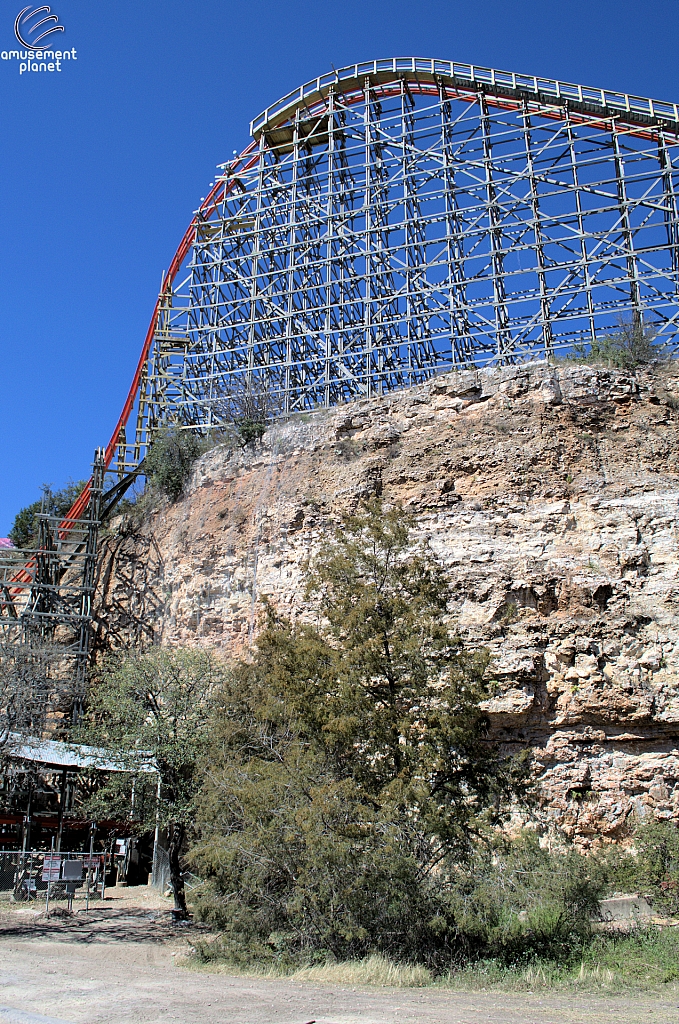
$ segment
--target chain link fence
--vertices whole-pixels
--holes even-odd
[[[105,878],[111,855],[100,853],[90,855],[81,852],[17,851],[0,851],[0,901],[25,902],[44,900],[48,907],[50,902],[67,903],[70,908],[74,902],[89,902],[103,899],[105,894]]]

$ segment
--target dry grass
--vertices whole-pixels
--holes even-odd
[[[273,979],[288,978],[292,980],[320,984],[340,985],[347,987],[387,987],[400,988],[423,987],[433,984],[433,977],[426,967],[395,963],[381,954],[375,954],[361,960],[330,962],[293,969],[274,964],[250,965],[246,966],[226,962],[212,961],[202,962],[190,954],[186,956],[178,956],[175,961],[176,965],[203,972]]]
[[[364,959],[305,967],[297,970],[292,976],[293,980],[347,986],[368,986],[406,988],[423,987],[431,984],[433,979],[429,970],[423,966],[394,963],[381,954],[374,954]]]
[[[550,963],[529,965],[524,968],[515,967],[511,968],[503,967],[492,961],[473,965],[438,979],[436,984],[441,987],[470,991],[484,991],[493,990],[519,992],[554,991],[628,991],[630,986],[627,979],[600,965],[588,966],[582,963],[577,971],[566,969]]]

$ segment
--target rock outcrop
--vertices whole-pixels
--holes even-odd
[[[100,582],[100,638],[118,644],[151,637],[162,643],[213,646],[229,654],[242,653],[256,634],[259,598],[264,595],[291,616],[311,614],[304,599],[304,565],[345,512],[372,494],[401,504],[415,515],[420,533],[447,568],[451,579],[450,614],[470,645],[489,648],[499,689],[487,706],[496,736],[509,747],[532,745],[541,779],[542,814],[583,845],[623,836],[631,812],[679,820],[679,554],[679,381],[670,367],[630,374],[582,365],[539,364],[446,374],[416,388],[291,418],[270,428],[254,449],[215,448],[199,459],[183,500],[154,509],[138,532],[117,520],[104,550]]]

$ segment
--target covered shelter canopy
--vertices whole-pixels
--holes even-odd
[[[9,759],[33,762],[55,770],[76,772],[86,770],[109,772],[128,772],[150,774],[156,774],[158,770],[157,763],[149,751],[129,751],[117,752],[104,748],[24,736],[11,733],[4,753]]]

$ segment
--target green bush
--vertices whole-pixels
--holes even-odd
[[[480,848],[470,863],[459,868],[449,879],[447,896],[459,933],[465,960],[493,959],[509,967],[539,959],[566,963],[591,937],[591,920],[597,914],[605,883],[594,863],[573,850],[551,852],[541,847],[537,835],[531,831],[525,831],[520,837],[492,848]]]
[[[611,368],[626,370],[632,370],[640,366],[647,364],[657,357],[658,351],[654,342],[655,332],[651,329],[645,328],[637,317],[630,320],[620,319],[617,330],[609,335],[594,340],[588,348],[583,345],[574,345],[572,354],[566,357],[568,361],[592,363],[602,363]]]
[[[674,823],[652,821],[638,826],[635,835],[635,842],[640,883],[639,889],[649,895],[654,909],[672,915],[679,915],[679,830]]]
[[[246,416],[235,420],[235,425],[242,443],[244,447],[261,439],[267,428],[266,422],[262,419],[251,418]]]
[[[258,837],[245,833],[198,853],[198,863],[212,878],[198,899],[198,915],[220,931],[219,940],[205,943],[200,950],[201,960],[226,960],[243,965],[255,962],[284,966],[355,959],[378,953],[398,962],[422,963],[438,973],[475,963],[492,962],[504,971],[542,962],[564,967],[578,963],[593,940],[592,919],[596,917],[603,888],[589,861],[574,851],[547,853],[530,833],[498,850],[480,847],[466,864],[446,865],[440,872],[423,878],[412,849],[412,838],[393,820],[370,830],[364,817],[362,830],[349,834],[346,823],[355,809],[329,790],[314,793],[313,809],[300,798],[291,806],[280,796],[267,815],[259,803]],[[243,785],[232,790],[232,802],[243,804]],[[279,781],[281,790],[291,787],[287,772]],[[301,791],[306,779],[298,777]]]
[[[636,821],[632,834],[633,852],[615,847],[599,854],[592,859],[595,870],[607,892],[642,893],[648,898],[654,910],[660,914],[679,915],[679,830],[674,822],[652,821]]]
[[[184,430],[177,425],[161,428],[155,435],[145,460],[145,473],[150,486],[166,496],[173,502],[179,499],[196,460],[210,445],[205,439],[192,430]]]

